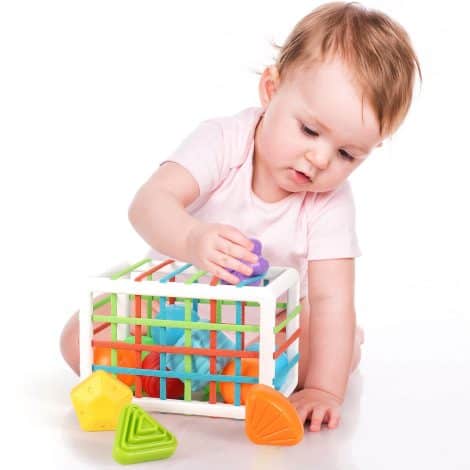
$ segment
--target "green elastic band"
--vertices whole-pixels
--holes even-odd
[[[187,280],[185,282],[186,285],[192,284],[196,282],[203,276],[208,272],[206,271],[199,271],[196,273],[191,277]]]
[[[98,322],[105,322],[113,324],[127,324],[151,326],[160,326],[170,328],[184,328],[206,330],[224,331],[243,332],[259,332],[259,325],[253,325],[220,324],[212,323],[186,321],[164,320],[141,318],[135,318],[116,316],[100,315],[94,314],[92,316],[92,320]]]
[[[185,324],[191,324],[192,310],[191,300],[186,298],[185,303]],[[184,380],[184,401],[190,401],[192,397],[191,382],[190,378],[189,379]],[[192,345],[192,330],[187,327],[184,332],[184,342],[186,347],[190,348]],[[184,369],[186,373],[192,373],[192,366],[191,355],[187,354],[184,357]]]
[[[301,305],[298,305],[281,323],[274,327],[274,330],[273,330],[275,334],[279,333],[287,324],[288,323],[299,314],[301,309]]]
[[[111,294],[111,316],[117,318],[117,294]],[[118,324],[112,323],[111,328],[111,338],[113,342],[117,341],[117,325]],[[118,366],[117,365],[117,350],[113,349],[111,349],[111,365],[114,367]],[[116,377],[115,373],[114,376]]]
[[[245,305],[248,307],[258,307],[260,303],[252,301],[244,301]],[[283,310],[287,308],[287,302],[279,302],[275,305],[277,309],[283,309]],[[221,304],[226,305],[235,305],[237,301],[225,300],[218,300]],[[147,296],[141,295],[142,299],[152,298],[155,300],[159,300],[159,296]],[[199,303],[206,304],[210,303],[211,299],[199,299]],[[174,299],[178,302],[185,302],[186,298],[177,297]],[[131,299],[135,295],[131,294]]]
[[[152,261],[149,257],[138,262],[131,266],[129,266],[123,270],[119,272],[114,274],[111,276],[111,280],[116,280],[134,270],[142,265],[151,261]]]
[[[106,304],[110,302],[111,296],[109,295],[99,301],[93,304],[93,311],[94,311]]]

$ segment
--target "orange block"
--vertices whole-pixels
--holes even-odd
[[[117,363],[119,367],[132,368],[137,368],[137,363],[136,352],[129,350],[117,350]],[[111,349],[102,347],[94,347],[93,352],[93,364],[100,365],[111,366]],[[135,376],[131,375],[123,374],[117,374],[117,378],[124,383],[129,386],[133,385],[135,381]]]
[[[259,362],[257,358],[242,358],[240,362],[241,364],[241,375],[244,376],[259,377]],[[234,404],[235,398],[235,384],[232,382],[220,382],[220,391],[225,403]],[[252,388],[256,384],[249,384],[243,383],[240,388],[240,399],[241,405],[245,404],[248,395]],[[235,375],[235,361],[230,361],[224,368],[222,372],[223,375]]]
[[[246,415],[245,430],[248,437],[255,444],[283,446],[290,446],[298,444],[302,440],[304,433],[304,428],[302,423],[299,418],[295,408],[283,394],[265,385],[257,384],[252,387],[248,396],[246,407]]]

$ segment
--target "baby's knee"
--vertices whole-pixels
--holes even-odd
[[[69,320],[62,331],[60,339],[60,347],[63,358],[76,374],[79,375],[79,320],[78,313],[75,313]]]

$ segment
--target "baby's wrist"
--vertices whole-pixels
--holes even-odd
[[[184,233],[183,239],[184,247],[184,260],[192,260],[191,254],[193,253],[192,240],[193,242],[194,230],[202,223],[198,219],[193,218],[189,222],[183,233]]]
[[[337,403],[338,407],[342,405],[344,401],[344,397],[341,396],[335,393],[329,391],[306,383],[304,387],[304,390],[311,390],[318,394],[323,396],[324,398],[328,400],[332,400]]]

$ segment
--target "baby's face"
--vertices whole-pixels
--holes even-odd
[[[360,92],[352,81],[349,71],[340,59],[333,59],[327,62],[315,64],[306,70],[295,71],[292,76],[280,84],[275,80],[268,81],[274,76],[266,71],[260,81],[260,94],[265,113],[256,130],[255,137],[255,170],[260,178],[254,178],[254,191],[265,200],[274,202],[293,192],[311,191],[316,192],[329,191],[339,186],[367,157],[371,150],[381,143],[378,120],[368,102],[363,102]],[[268,90],[271,85],[276,89],[272,94]],[[256,187],[257,181],[263,181]]]

